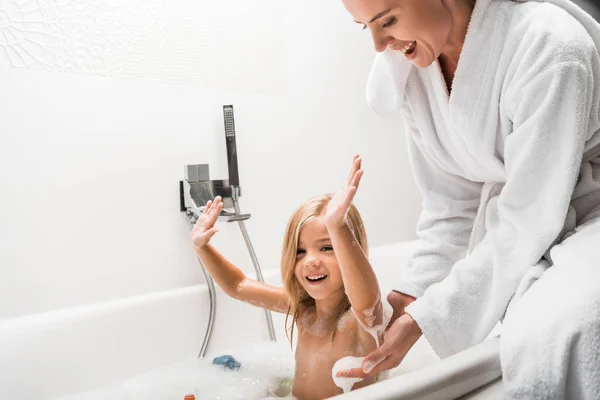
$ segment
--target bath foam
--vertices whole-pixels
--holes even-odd
[[[361,368],[364,357],[359,357],[347,356],[337,360],[332,369],[332,378],[335,385],[341,388],[345,394],[351,390],[354,384],[363,380],[363,378],[357,378],[337,377],[336,374],[340,371],[348,370],[350,369]]]
[[[358,368],[362,368],[362,363],[365,357],[359,357],[347,356],[337,360],[332,369],[332,378],[335,384],[345,392],[350,391],[354,384],[363,380],[362,378],[353,378],[337,377],[336,374],[340,371]],[[382,314],[382,324],[372,327],[367,327],[362,324],[358,318],[357,319],[363,328],[374,338],[377,347],[380,347],[379,339],[379,335],[384,332],[393,314],[393,308],[387,300],[381,302],[383,310]],[[371,318],[371,323],[374,319],[374,308],[365,311],[365,318],[369,323],[369,318]],[[388,374],[381,374],[379,379],[384,379]]]
[[[210,354],[204,359],[193,358],[138,375],[111,387],[66,396],[57,400],[129,400],[133,399],[156,400],[181,400],[187,394],[195,394],[197,399],[246,400],[264,400],[265,398],[292,399],[291,389],[294,375],[294,356],[287,344],[264,341],[251,343],[220,350],[234,355],[241,365],[239,370],[226,370],[219,366],[211,365],[212,358],[220,354]]]
[[[382,320],[381,324],[375,326],[371,326],[375,319],[375,307],[363,311],[363,313],[365,320],[369,326],[365,325],[361,322],[361,319],[357,315],[357,320],[359,323],[374,339],[377,347],[381,346],[380,345],[379,337],[383,334],[387,326],[390,321],[393,314],[393,308],[387,300],[381,301],[382,311]]]
[[[337,325],[337,330],[341,332],[345,330],[352,322],[354,318],[354,314],[349,311],[346,311],[340,318]]]
[[[311,323],[311,317],[315,314],[307,313],[301,317],[298,322],[298,326],[307,334],[313,336],[322,337],[329,333],[329,325],[332,321],[334,317],[332,313],[329,318],[322,316],[317,316],[314,322]]]

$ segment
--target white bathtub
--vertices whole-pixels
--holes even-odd
[[[0,399],[49,399],[115,385],[135,375],[189,359],[197,354],[201,345],[208,317],[208,291],[205,284],[191,287],[120,300],[61,310],[0,321]],[[435,399],[456,398],[466,394],[495,380],[500,376],[497,339],[492,339],[468,351],[440,362],[424,339],[419,342],[389,380],[340,397],[354,399],[420,398]],[[263,311],[243,303],[233,301],[219,291],[217,302],[217,313],[213,337],[209,346],[209,354],[216,354],[236,343],[250,343],[269,339]],[[382,286],[391,285],[414,247],[415,242],[406,242],[371,249],[371,259]],[[498,380],[470,398],[501,399],[501,385]],[[284,316],[273,314],[278,341],[287,341],[284,329]],[[279,270],[265,272],[265,279],[272,284],[280,284]]]

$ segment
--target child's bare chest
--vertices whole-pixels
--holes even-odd
[[[294,392],[295,396],[302,400],[309,399],[320,399],[342,393],[342,390],[334,384],[331,374],[333,366],[337,360],[353,352],[349,349],[343,349],[336,343],[331,341],[330,337],[325,338],[306,338],[303,340],[299,340],[296,352],[296,364],[294,382]]]
[[[346,356],[363,356],[372,350],[371,346],[361,344],[355,329],[349,329],[345,331],[337,332],[333,341],[330,334],[321,336],[309,334],[305,331],[299,333],[296,354],[296,363],[294,383],[294,394],[299,400],[320,399],[333,396],[342,393],[342,389],[335,385],[332,378],[332,370],[336,361]]]

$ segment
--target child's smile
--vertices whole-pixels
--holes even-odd
[[[308,275],[306,278],[310,285],[317,285],[323,282],[327,277],[327,275],[325,274],[320,274],[316,275],[315,274],[311,275]]]
[[[320,217],[304,224],[300,233],[296,261],[296,277],[300,283],[310,296],[317,300],[322,300],[343,289],[343,283],[339,267],[324,220]]]

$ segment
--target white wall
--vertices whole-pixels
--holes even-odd
[[[196,1],[192,0],[116,1],[26,1],[0,3],[0,319],[196,284],[203,280],[189,242],[188,226],[179,212],[178,184],[186,163],[210,163],[212,178],[226,179],[227,171],[221,105],[234,104],[235,110],[243,211],[253,214],[247,225],[263,269],[278,268],[283,229],[292,210],[305,199],[335,189],[346,175],[352,155],[359,152],[364,158],[365,176],[356,200],[374,246],[413,238],[420,200],[409,172],[401,119],[382,120],[366,106],[364,91],[373,52],[368,33],[360,30],[338,1],[283,2],[275,0]],[[253,270],[236,225],[223,226],[214,243],[246,272]]]

